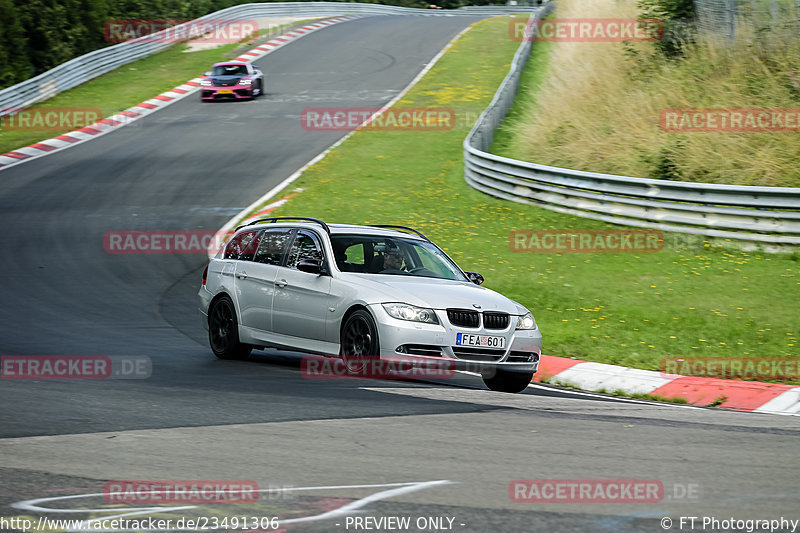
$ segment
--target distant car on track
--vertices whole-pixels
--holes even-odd
[[[201,100],[206,102],[215,100],[236,99],[251,99],[263,95],[264,89],[264,76],[260,69],[249,62],[231,61],[214,64],[211,71],[206,73],[200,82],[201,88]]]
[[[221,359],[247,358],[253,348],[275,347],[341,357],[349,367],[371,357],[411,359],[480,372],[486,385],[493,390],[516,393],[525,389],[538,368],[542,337],[530,310],[492,290],[479,286],[484,280],[480,274],[462,271],[446,253],[418,231],[400,226],[368,226],[333,224],[305,217],[271,217],[241,226],[207,266],[199,293],[204,327],[208,330],[211,349]]]

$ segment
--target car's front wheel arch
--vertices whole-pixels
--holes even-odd
[[[360,303],[350,307],[343,315],[339,330],[340,349],[339,354],[347,365],[360,368],[364,361],[380,356],[380,342],[376,320],[368,308]],[[354,340],[354,337],[361,337],[358,339]],[[368,337],[364,335],[365,331]]]
[[[339,327],[340,336],[347,321],[350,316],[355,312],[359,310],[365,311],[371,315],[372,314],[367,306],[363,304],[352,304],[343,315]]]

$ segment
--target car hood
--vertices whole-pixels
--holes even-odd
[[[372,304],[394,302],[401,302],[422,307],[438,309],[454,308],[469,309],[477,309],[476,304],[481,311],[499,311],[514,314],[522,314],[527,312],[510,299],[490,289],[467,282],[430,278],[368,274],[348,274],[359,279],[359,286],[370,290],[370,297],[365,299]]]

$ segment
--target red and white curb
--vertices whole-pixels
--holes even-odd
[[[200,78],[198,77],[137,105],[83,128],[52,138],[0,155],[0,170],[50,154],[98,137],[115,130],[195,93],[200,86]],[[331,25],[358,18],[354,16],[343,16],[328,19],[306,25],[275,38],[241,55],[233,60],[250,62],[258,59],[308,34]]]
[[[554,385],[563,384],[590,391],[624,392],[631,394],[650,394],[666,398],[683,398],[691,405],[705,405],[714,404],[719,407],[753,412],[800,415],[800,387],[789,385],[748,381],[741,381],[678,375],[558,357],[542,355],[539,370],[534,377],[535,382],[546,380]]]

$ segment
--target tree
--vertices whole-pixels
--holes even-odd
[[[684,46],[694,41],[696,12],[693,0],[639,0],[638,4],[642,17],[646,19],[656,19],[661,21],[663,25],[663,38],[655,42],[655,46],[667,57],[682,56]]]
[[[33,68],[25,52],[27,43],[24,30],[12,0],[0,0],[0,13],[4,13],[0,20],[0,87],[9,86],[31,77],[34,73]]]

